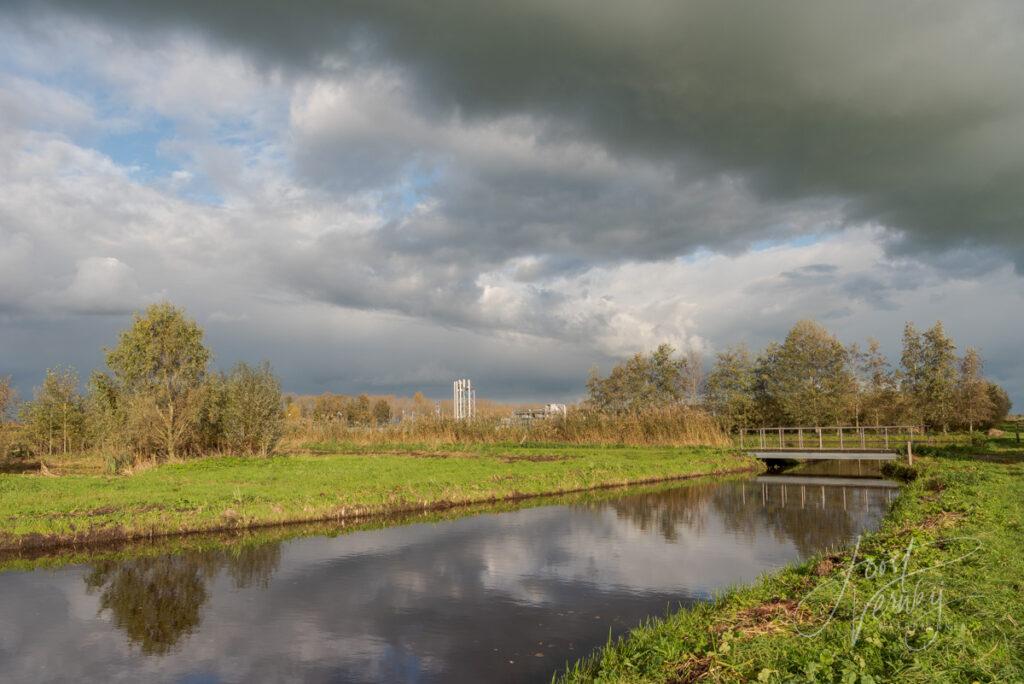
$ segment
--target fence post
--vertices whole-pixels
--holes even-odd
[[[907,445],[907,449],[908,465],[913,465],[912,441],[908,440]]]
[[[819,447],[819,451],[823,451],[823,432],[821,427],[817,427],[819,428],[816,428],[818,435]]]
[[[839,447],[841,451],[844,447],[843,430],[842,426],[837,428],[839,439]]]

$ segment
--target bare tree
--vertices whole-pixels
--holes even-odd
[[[683,367],[683,382],[685,390],[687,403],[693,406],[700,404],[700,398],[704,377],[704,362],[703,357],[700,351],[692,347],[686,352],[685,359],[685,363]]]

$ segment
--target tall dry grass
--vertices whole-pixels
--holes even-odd
[[[373,428],[352,428],[339,421],[292,420],[288,422],[285,437],[278,450],[284,452],[312,443],[338,442],[371,446],[392,444],[433,446],[508,443],[558,443],[580,445],[697,446],[729,446],[730,439],[713,418],[702,411],[679,406],[633,413],[609,414],[583,410],[574,410],[564,417],[555,417],[526,424],[513,423],[495,418],[461,421],[445,418],[426,417]]]

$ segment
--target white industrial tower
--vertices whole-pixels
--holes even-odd
[[[476,394],[469,379],[459,379],[454,382],[454,418],[458,420],[471,419],[475,417],[476,413]]]

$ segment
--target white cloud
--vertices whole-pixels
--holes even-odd
[[[96,112],[92,104],[75,95],[28,78],[0,73],[0,120],[4,120],[6,128],[40,128],[71,132],[100,127]]]
[[[133,269],[115,257],[88,257],[78,260],[72,281],[66,289],[54,295],[52,306],[57,309],[64,308],[75,313],[98,314],[124,314],[142,308],[147,299],[142,295]]]

